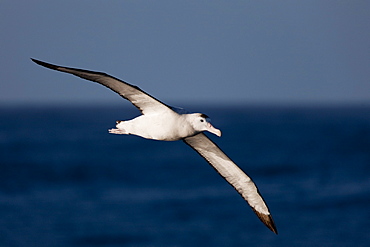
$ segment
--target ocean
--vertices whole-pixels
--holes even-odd
[[[309,107],[249,106],[230,107],[202,106],[201,111],[211,117],[213,125],[222,130],[223,137],[206,134],[254,180],[270,209],[279,233],[275,235],[261,223],[248,205],[228,183],[206,162],[195,152],[181,141],[167,142],[148,140],[139,137],[109,134],[107,130],[115,126],[115,121],[130,119],[140,114],[133,106],[123,107],[67,106],[0,107],[0,246],[54,247],[67,246],[245,246],[370,246],[370,107]],[[190,106],[192,112],[198,108]]]

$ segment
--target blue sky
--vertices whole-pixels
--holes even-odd
[[[136,85],[157,98],[169,104],[178,105],[182,103],[235,104],[370,104],[370,1],[157,1],[40,1],[0,1],[0,27],[1,35],[0,104],[28,104],[32,103],[63,104],[108,104],[123,103],[121,98],[102,86],[68,75],[45,69],[31,62],[30,57],[61,65],[105,72]]]

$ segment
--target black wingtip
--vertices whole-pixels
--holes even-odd
[[[31,58],[31,60],[37,64],[50,69],[57,70],[58,66],[51,64],[35,59]]]
[[[276,234],[278,234],[277,229],[273,220],[272,216],[269,213],[268,215],[260,213],[253,209],[256,214],[261,221],[273,232]]]
[[[271,215],[268,215],[269,221],[266,223],[265,223],[268,228],[277,235],[278,235],[278,232],[274,222]]]

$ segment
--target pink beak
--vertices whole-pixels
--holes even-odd
[[[214,127],[209,123],[207,125],[207,131],[209,131],[209,132],[214,134],[219,137],[221,136],[221,131],[218,129],[217,129]]]

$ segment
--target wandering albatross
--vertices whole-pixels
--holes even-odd
[[[277,234],[277,230],[271,215],[267,206],[251,178],[242,171],[220,148],[202,132],[207,131],[221,137],[221,131],[212,126],[207,115],[199,113],[185,114],[179,114],[171,107],[165,104],[141,90],[140,88],[113,77],[105,73],[65,67],[54,65],[31,58],[33,62],[50,69],[72,74],[81,78],[99,83],[117,93],[124,98],[128,100],[141,111],[142,115],[127,121],[116,121],[116,128],[109,130],[109,133],[118,134],[131,134],[143,137],[149,139],[169,141],[182,140],[199,154],[223,177],[229,182],[251,207],[261,221],[272,231]]]

